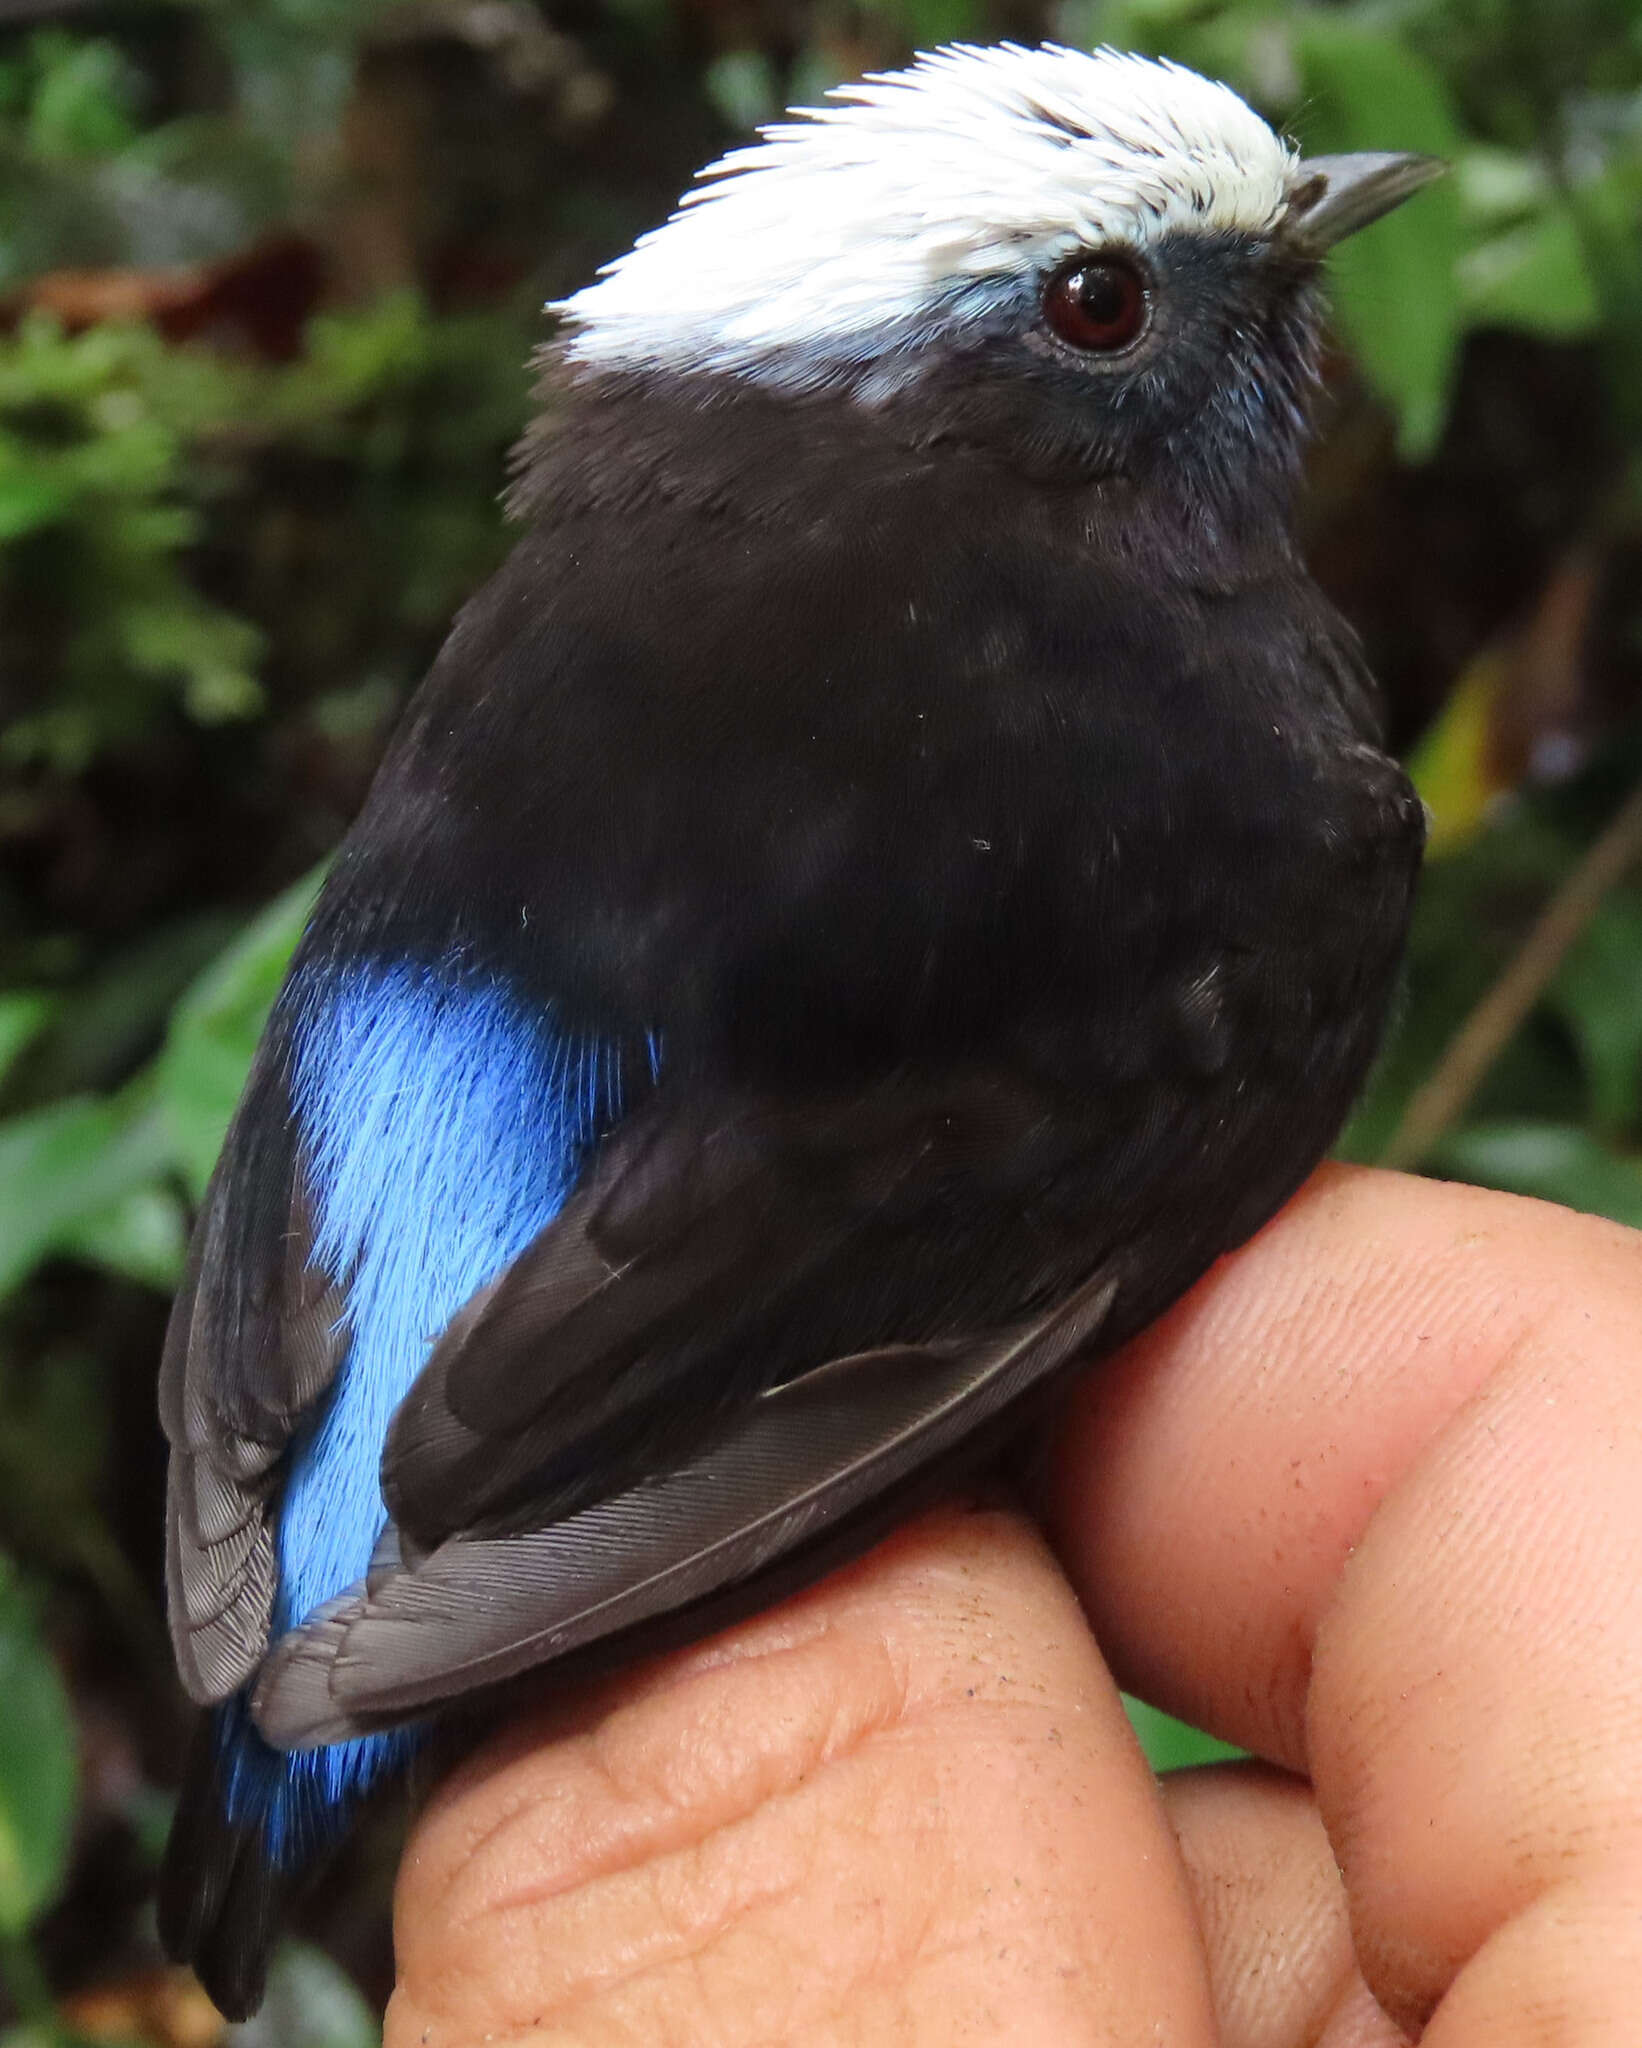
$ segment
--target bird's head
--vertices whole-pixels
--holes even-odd
[[[840,88],[825,107],[773,128],[708,169],[672,218],[555,310],[564,317],[563,353],[572,371],[731,379],[795,397],[833,393],[928,437],[992,447],[1051,472],[1140,477],[1161,467],[1217,495],[1285,486],[1298,457],[1317,348],[1313,282],[1326,249],[1418,189],[1440,166],[1408,155],[1300,159],[1231,89],[1170,64],[1125,54],[1009,46],[944,48],[901,71]]]

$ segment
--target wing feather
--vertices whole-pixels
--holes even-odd
[[[500,1539],[453,1538],[418,1562],[397,1564],[391,1550],[380,1555],[370,1583],[276,1645],[256,1689],[252,1709],[266,1739],[284,1747],[336,1741],[635,1629],[660,1616],[688,1612],[755,1577],[883,1498],[898,1482],[947,1458],[1094,1342],[1119,1290],[1116,1274],[1103,1271],[1050,1313],[982,1343],[889,1347],[833,1361],[750,1402],[705,1452],[673,1472],[597,1503],[545,1528]]]
[[[409,1549],[427,1552],[458,1532],[493,1534],[541,1526],[673,1466],[765,1387],[810,1370],[828,1356],[930,1338],[928,1306],[911,1328],[858,1283],[860,1274],[909,1268],[908,1246],[940,1242],[965,1202],[969,1228],[995,1235],[996,1209],[1043,1175],[1046,1145],[1063,1155],[1077,1127],[1032,1089],[989,1072],[972,1071],[780,1106],[759,1099],[700,1104],[681,1116],[663,1095],[605,1148],[587,1180],[541,1237],[455,1319],[396,1415],[384,1455],[384,1494]],[[977,1316],[968,1329],[998,1328],[1032,1302],[1026,1282],[1005,1311]],[[842,1260],[854,1284],[827,1278]],[[1056,1275],[1056,1296],[1080,1276]],[[828,1302],[833,1334],[814,1305]]]
[[[159,1385],[161,1419],[170,1445],[166,1553],[169,1620],[178,1670],[189,1696],[204,1706],[222,1701],[248,1681],[267,1647],[278,1572],[268,1508],[292,1429],[333,1380],[341,1359],[340,1298],[331,1280],[311,1263],[312,1236],[296,1173],[296,1144],[287,1100],[278,1030],[264,1043],[205,1200],[166,1336]]]

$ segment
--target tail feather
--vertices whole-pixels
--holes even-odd
[[[183,1787],[160,1873],[158,1919],[161,1943],[174,1961],[190,1964],[219,2010],[230,2020],[246,2019],[262,2001],[270,1961],[288,1903],[333,1853],[359,1804],[382,1778],[402,1768],[416,1742],[412,1732],[403,1731],[310,1751],[284,1752],[267,1745],[253,1724],[243,1693],[203,1717],[192,1740]]]

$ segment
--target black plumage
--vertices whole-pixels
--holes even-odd
[[[993,1452],[1075,1365],[1133,1334],[1272,1213],[1327,1149],[1375,1052],[1395,975],[1423,838],[1420,804],[1387,756],[1356,640],[1305,575],[1288,528],[1314,344],[1313,255],[1274,236],[1177,231],[1147,253],[1161,335],[1128,367],[1073,361],[1018,296],[931,349],[918,375],[866,402],[845,388],[776,389],[722,370],[552,369],[513,500],[526,529],[509,563],[463,614],[400,731],[327,884],[209,1192],[165,1359],[162,1404],[173,1451],[171,1604],[183,1676],[220,1721],[201,1749],[166,1871],[165,1935],[230,2012],[254,2003],[280,1897],[343,1823],[353,1784],[251,1795],[280,1746],[361,1738],[541,1663],[639,1654],[796,1582],[866,1541],[937,1476]],[[332,989],[411,971],[548,1016],[563,1043],[607,1048],[560,1212],[448,1324],[389,1427],[380,1478],[390,1520],[366,1580],[310,1613],[282,1613],[273,1530],[347,1353],[348,1270],[328,1270],[313,1211],[327,1190],[299,1048]]]

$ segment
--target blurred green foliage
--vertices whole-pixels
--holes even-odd
[[[18,1938],[55,1894],[65,1871],[72,1833],[77,1766],[70,1709],[65,1688],[45,1652],[31,1603],[11,1566],[0,1566],[0,1693],[7,1705],[0,1723],[0,1937]]]
[[[1319,563],[1356,614],[1353,562],[1374,551],[1423,602],[1364,619],[1392,698],[1438,826],[1399,1024],[1345,1149],[1380,1158],[1451,1044],[1642,776],[1636,681],[1642,620],[1642,0],[1052,0],[1006,13],[986,0],[808,0],[733,9],[656,1],[160,0],[141,10],[73,0],[0,32],[0,1698],[0,1967],[20,2024],[7,2048],[72,2038],[54,1993],[152,1955],[140,1918],[106,1909],[90,1951],[72,1937],[86,1841],[126,1840],[142,1883],[177,1731],[154,1600],[157,1472],[149,1392],[165,1291],[321,862],[356,804],[387,728],[454,610],[506,544],[495,502],[505,449],[523,421],[537,306],[663,212],[694,163],[759,120],[922,43],[1032,31],[1162,53],[1231,80],[1311,151],[1410,147],[1448,157],[1454,176],[1343,250],[1334,280],[1342,349],[1318,486]],[[1642,892],[1633,875],[1606,892],[1486,1072],[1422,1155],[1430,1169],[1642,1221]],[[319,1956],[291,1949],[255,2041],[360,2042],[371,2020]],[[1429,533],[1505,519],[1532,544],[1436,586],[1398,546],[1398,508],[1416,505]],[[1583,404],[1590,460],[1527,438],[1510,394],[1529,377]],[[1201,1759],[1205,1740],[1138,1706],[1137,1722],[1159,1766]],[[113,1803],[75,1759],[112,1722],[125,1731]],[[1570,614],[1569,559],[1596,565]]]
[[[250,718],[265,707],[258,673],[268,652],[269,631],[256,617],[211,600],[200,567],[208,534],[243,513],[260,467],[274,455],[349,469],[357,546],[369,542],[390,609],[419,629],[449,609],[489,561],[493,542],[474,465],[474,451],[504,437],[520,408],[522,335],[507,333],[504,353],[490,323],[434,320],[413,292],[400,292],[356,312],[316,317],[301,360],[269,366],[168,344],[151,326],[104,324],[70,337],[46,312],[29,313],[0,347],[0,547],[0,655],[24,702],[0,727],[0,759],[22,768],[38,762],[69,774],[87,767],[100,749],[139,734],[174,701],[197,723]]]

